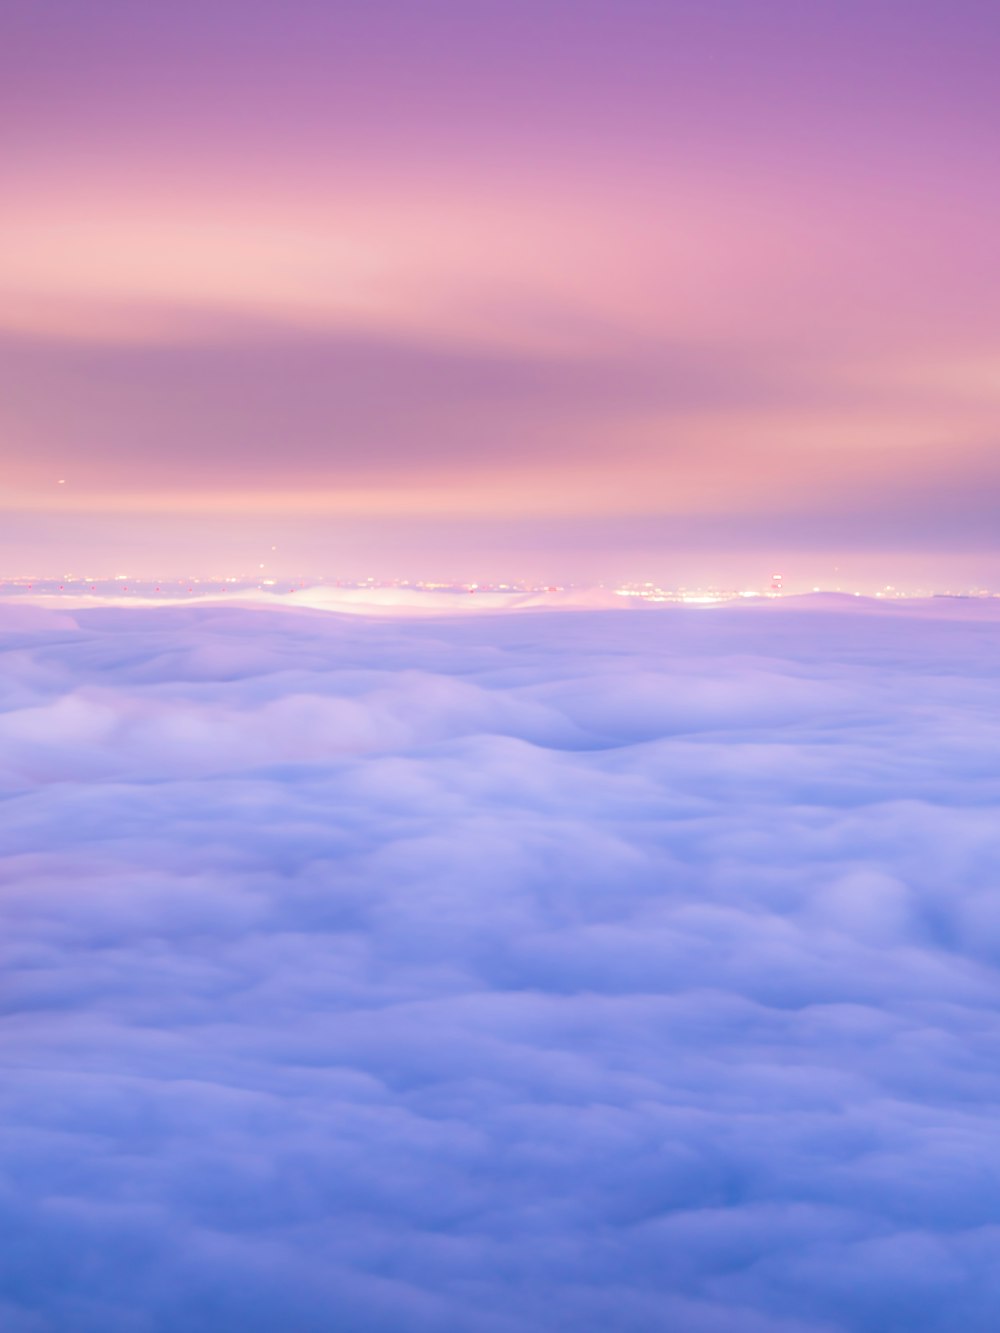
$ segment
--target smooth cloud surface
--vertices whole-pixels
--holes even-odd
[[[812,609],[805,605],[385,620],[239,607],[51,611],[0,606],[1,911],[5,951],[0,1322],[9,1333],[328,1333],[548,1333],[552,1330],[790,1333],[992,1330],[1000,1291],[998,768],[1000,620],[989,605],[964,618],[954,606]]]

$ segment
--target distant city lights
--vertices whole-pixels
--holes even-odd
[[[547,582],[517,581],[491,582],[460,580],[380,580],[372,576],[354,580],[316,575],[302,575],[287,579],[264,577],[262,564],[255,575],[218,574],[177,579],[140,579],[123,572],[103,577],[66,572],[56,576],[0,577],[0,596],[82,597],[100,600],[113,595],[134,599],[216,598],[260,592],[270,596],[285,596],[310,590],[323,589],[357,593],[404,592],[464,595],[475,594],[492,606],[528,597],[556,599],[593,590],[594,585],[564,585]],[[868,596],[882,600],[901,600],[936,597],[991,598],[1000,594],[982,586],[958,589],[902,588],[892,583],[864,590],[810,583],[790,593],[781,574],[772,574],[760,587],[662,585],[649,581],[596,585],[598,591],[630,603],[705,606],[750,600],[777,599],[795,594]]]

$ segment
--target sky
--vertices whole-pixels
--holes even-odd
[[[795,584],[1000,583],[995,537],[1000,413],[1000,182],[995,163],[1000,17],[986,1],[794,3],[789,0],[541,0],[336,3],[332,0],[221,0],[154,5],[118,0],[2,0],[0,55],[0,575],[86,573],[313,573],[326,576],[762,581],[777,567]]]

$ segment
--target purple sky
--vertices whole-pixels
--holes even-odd
[[[992,4],[590,3],[367,3],[23,3],[7,0],[0,57],[4,133],[0,251],[0,416],[4,478],[3,571],[246,569],[265,551],[273,567],[350,575],[751,578],[776,560],[809,583],[848,570],[899,581],[1000,580],[993,539],[1000,387],[1000,178],[995,167],[1000,21]]]

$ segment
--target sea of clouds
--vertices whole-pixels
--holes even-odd
[[[1000,1301],[1000,620],[992,606],[804,601],[780,604],[409,618],[226,606],[48,608],[0,604],[0,945],[3,963],[0,1099],[0,1327],[7,1333],[518,1333],[994,1333]]]

